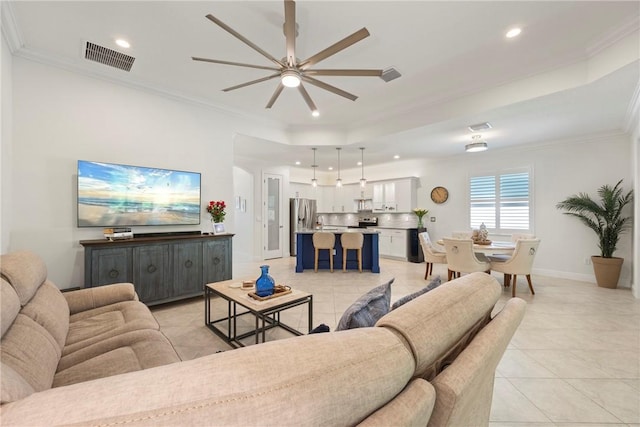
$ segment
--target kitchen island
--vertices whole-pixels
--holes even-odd
[[[313,234],[318,231],[334,232],[336,238],[334,260],[334,270],[342,270],[343,251],[340,240],[342,234],[358,232],[364,234],[364,241],[362,251],[362,266],[363,270],[369,270],[373,273],[380,273],[379,260],[379,237],[377,231],[365,229],[335,229],[325,228],[322,230],[304,230],[296,232],[296,240],[297,244],[296,257],[296,272],[300,273],[307,269],[314,270],[314,259],[315,251],[312,239]],[[327,250],[321,250],[319,254],[318,269],[330,270],[329,254]],[[358,270],[357,255],[355,250],[350,250],[347,254],[347,270]]]

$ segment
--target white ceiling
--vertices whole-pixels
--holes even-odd
[[[297,1],[299,32],[295,51],[303,60],[365,26],[372,35],[320,63],[314,68],[396,68],[403,77],[387,83],[376,77],[321,77],[325,81],[360,97],[354,102],[307,84],[307,89],[322,115],[313,119],[299,92],[286,89],[271,109],[264,109],[277,84],[276,79],[224,93],[221,89],[269,75],[270,71],[194,62],[191,55],[268,66],[269,61],[204,17],[210,13],[277,58],[285,55],[283,3],[279,1],[106,1],[30,1],[2,2],[2,25],[14,54],[55,64],[130,85],[160,91],[277,124],[289,131],[290,140],[274,142],[244,138],[235,146],[237,156],[278,159],[285,165],[301,159],[304,167],[311,165],[311,146],[319,146],[317,163],[322,167],[335,163],[335,146],[342,145],[343,168],[352,167],[360,157],[359,147],[366,147],[365,164],[388,162],[394,153],[404,158],[433,158],[460,154],[472,137],[467,125],[488,121],[495,127],[482,135],[492,149],[564,139],[604,132],[626,131],[638,100],[640,1],[521,2],[495,1]],[[134,65],[129,73],[83,59],[83,41],[90,41],[136,57]],[[523,29],[519,38],[506,39],[503,34],[514,25]],[[114,45],[115,38],[126,38],[133,46],[126,51]]]

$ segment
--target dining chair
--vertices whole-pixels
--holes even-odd
[[[500,258],[493,257],[489,257],[492,271],[502,272],[504,275],[504,287],[510,287],[511,277],[513,274],[513,279],[512,296],[515,297],[516,293],[516,287],[517,275],[525,275],[532,295],[535,295],[535,293],[530,276],[534,259],[541,239],[518,239],[512,256],[506,261]]]
[[[343,272],[346,272],[347,268],[347,251],[351,249],[357,251],[357,255],[358,269],[361,274],[362,270],[362,249],[364,241],[364,237],[363,233],[354,232],[352,233],[343,233],[341,236],[341,244],[343,251],[343,259],[342,263],[343,267]]]
[[[314,271],[317,272],[318,268],[319,251],[325,249],[329,251],[330,271],[333,272],[334,270],[334,264],[333,251],[335,244],[335,234],[330,232],[315,232],[312,237],[312,241],[315,249],[314,254]]]
[[[491,265],[488,259],[482,254],[476,254],[474,251],[474,245],[472,239],[459,239],[443,238],[445,248],[448,267],[448,281],[454,276],[459,278],[461,273],[483,272],[490,273],[491,269]]]
[[[425,280],[432,274],[433,270],[433,264],[436,263],[446,264],[447,260],[446,253],[434,246],[431,241],[428,232],[425,231],[418,234],[421,247],[423,252],[424,258],[425,264],[426,262]]]
[[[473,235],[473,230],[469,230],[465,231],[456,231],[452,232],[452,238],[457,239],[471,239]]]
[[[536,238],[534,234],[526,233],[513,233],[511,236],[511,241],[514,243],[521,239],[534,239]]]

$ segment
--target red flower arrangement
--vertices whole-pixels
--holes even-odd
[[[210,214],[213,222],[218,223],[222,223],[226,214],[225,211],[226,205],[224,201],[210,201],[206,209]]]

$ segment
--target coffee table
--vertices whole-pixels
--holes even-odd
[[[284,329],[295,335],[304,335],[302,333],[290,326],[280,322],[280,313],[285,310],[308,303],[308,328],[310,333],[312,328],[313,300],[312,294],[294,289],[288,294],[261,301],[255,299],[249,296],[249,291],[237,287],[243,280],[233,279],[225,281],[212,283],[205,285],[205,325],[236,349],[245,345],[239,340],[255,335],[255,343],[265,342],[265,334],[266,330],[277,327]],[[211,299],[215,295],[227,301],[227,316],[217,319],[211,319]],[[237,319],[241,316],[250,314],[255,317],[255,326],[253,330],[238,334]],[[227,325],[226,333],[216,325],[226,321]]]

